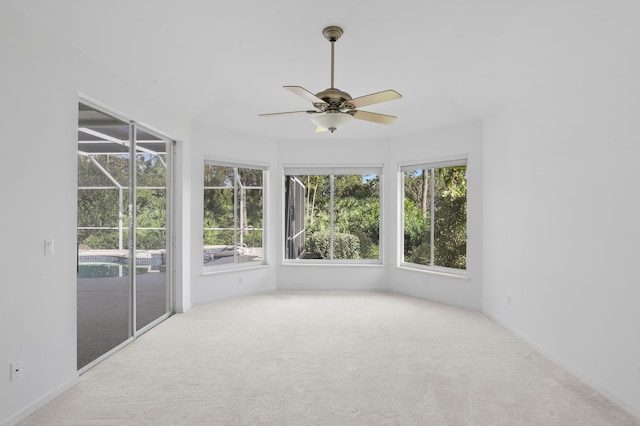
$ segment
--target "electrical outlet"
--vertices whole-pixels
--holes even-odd
[[[506,298],[506,302],[507,306],[511,306],[511,295],[507,295]]]
[[[11,364],[10,363],[11,372],[10,379],[12,382],[15,381],[23,375],[23,370],[22,361],[17,361]]]
[[[244,282],[244,278],[241,274],[239,277],[238,275],[238,284],[243,284]]]

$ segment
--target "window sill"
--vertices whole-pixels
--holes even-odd
[[[253,264],[249,265],[240,265],[232,267],[228,267],[217,269],[208,269],[201,272],[200,276],[208,276],[222,274],[237,272],[243,272],[253,270],[266,269],[270,266],[267,264]]]
[[[429,274],[434,275],[445,277],[458,279],[469,280],[470,278],[466,271],[462,271],[452,270],[449,271],[445,270],[432,269],[427,267],[422,267],[414,266],[407,264],[401,264],[397,266],[398,269]]]
[[[310,260],[292,260],[288,261],[284,261],[281,266],[295,266],[299,267],[302,266],[307,267],[311,266],[330,267],[384,267],[384,264],[380,261],[376,260],[364,261],[340,261],[320,260],[316,261]]]

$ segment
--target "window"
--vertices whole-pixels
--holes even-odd
[[[233,267],[240,266],[251,266],[264,263],[264,238],[263,226],[264,220],[264,184],[266,167],[252,166],[205,161],[204,168],[204,231],[203,262],[205,269],[214,269],[219,266]]]
[[[380,245],[381,167],[365,168],[361,167],[343,168],[293,168],[285,167],[285,260],[303,259],[311,262],[320,261],[381,263]]]
[[[403,213],[402,217],[403,235],[402,263],[433,268],[451,268],[466,271],[467,211],[467,195],[466,160],[457,160],[444,162],[401,166],[403,191]]]

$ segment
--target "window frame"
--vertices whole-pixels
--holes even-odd
[[[430,264],[426,265],[415,263],[405,261],[405,243],[404,239],[405,223],[405,210],[404,206],[405,196],[405,172],[419,170],[430,170],[442,168],[461,166],[465,166],[466,169],[465,178],[468,187],[469,180],[468,175],[468,156],[464,154],[427,161],[409,162],[398,163],[398,213],[399,217],[398,226],[398,259],[397,263],[398,267],[458,277],[468,277],[469,263],[468,257],[469,251],[469,234],[468,193],[466,195],[467,211],[465,222],[466,250],[465,248],[466,264],[466,269],[441,266],[433,264],[434,260],[434,230],[435,215],[431,215],[431,223],[428,237],[430,242]],[[435,198],[431,196],[429,201],[431,210],[433,211]],[[434,182],[431,178],[430,189],[430,193],[433,194]]]
[[[384,257],[383,208],[384,169],[382,164],[362,165],[353,164],[339,165],[296,165],[284,164],[282,170],[282,232],[281,237],[283,242],[281,254],[283,265],[338,265],[361,266],[369,265],[374,266],[382,266]],[[379,179],[379,194],[378,198],[379,206],[378,243],[379,247],[378,258],[374,259],[286,259],[286,219],[287,215],[286,196],[286,176],[329,176],[332,188],[335,176],[344,175],[370,175],[375,174]],[[334,217],[335,202],[333,188],[330,195],[330,217]],[[334,221],[330,220],[330,240],[334,242]]]
[[[209,157],[205,156],[202,167],[203,175],[201,180],[203,185],[202,196],[202,228],[201,261],[202,271],[203,275],[214,273],[253,268],[263,266],[267,264],[267,234],[266,230],[267,216],[268,176],[269,168],[268,164],[253,162],[243,162]],[[227,263],[215,265],[207,265],[204,261],[204,237],[207,230],[204,223],[205,215],[205,211],[204,198],[207,188],[204,184],[204,169],[207,165],[212,166],[234,168],[234,185],[231,187],[234,192],[234,206],[233,204],[234,218],[233,230],[234,236],[234,246],[237,246],[238,242],[236,238],[237,233],[243,231],[238,226],[237,213],[239,200],[237,183],[238,181],[237,177],[238,169],[262,170],[262,227],[254,230],[262,232],[262,259],[240,262],[234,249],[234,259],[232,263]]]

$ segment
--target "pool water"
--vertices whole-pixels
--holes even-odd
[[[80,263],[78,266],[78,278],[102,278],[121,277],[129,275],[129,266],[126,264],[102,262],[93,262],[89,263]],[[144,274],[149,272],[148,266],[136,266],[136,274],[139,275]]]

